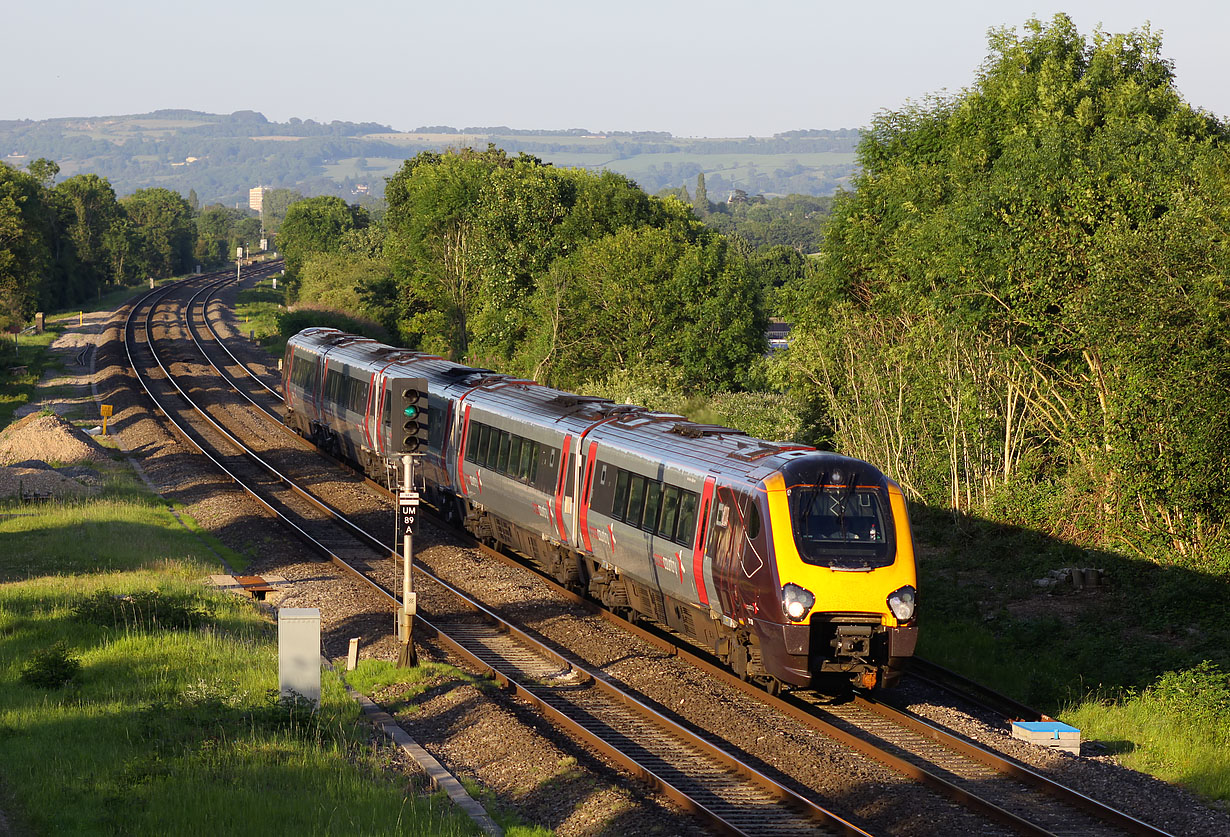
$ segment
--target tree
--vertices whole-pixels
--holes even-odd
[[[371,222],[366,210],[347,204],[339,198],[328,196],[303,199],[290,205],[279,232],[278,246],[285,258],[287,277],[293,282],[302,266],[311,255],[317,253],[335,253],[339,251],[344,236],[351,231],[365,227]]]
[[[34,176],[20,172],[0,162],[0,315],[10,324],[17,324],[34,311],[52,265],[50,215],[44,199],[44,191]]]
[[[122,199],[120,203],[135,232],[137,246],[128,258],[136,262],[137,270],[158,279],[186,272],[191,259],[195,231],[191,210],[186,200],[176,192],[162,188],[151,188],[138,191]]]
[[[706,216],[709,212],[711,208],[707,195],[704,172],[700,172],[697,177],[695,200],[693,204],[695,210],[698,215],[702,217]]]
[[[266,190],[262,206],[261,218],[267,232],[271,234],[277,233],[290,205],[304,199],[304,195],[294,189],[276,188]]]
[[[110,182],[93,174],[81,174],[68,178],[54,187],[52,197],[58,217],[57,232],[71,249],[71,254],[62,254],[60,261],[70,261],[64,272],[61,291],[57,303],[68,304],[79,302],[101,291],[102,287],[113,281],[111,255],[108,251],[108,235],[120,214],[120,208]]]
[[[1217,555],[1229,552],[1230,470],[1224,463],[1230,420],[1207,399],[1230,388],[1228,357],[1226,199],[1230,191],[1229,131],[1216,119],[1181,100],[1158,36],[1148,30],[1084,39],[1065,15],[1029,22],[1022,37],[1004,29],[990,35],[991,54],[966,92],[878,115],[858,148],[862,169],[853,192],[839,196],[826,235],[822,270],[793,283],[795,332],[781,363],[786,379],[822,403],[840,448],[887,466],[915,498],[1004,517],[1079,540],[1115,541],[1129,521],[1142,533],[1121,545],[1155,555]]]
[[[668,365],[678,368],[683,384],[707,390],[736,388],[743,384],[764,349],[765,318],[758,291],[744,260],[732,256],[723,237],[707,236],[693,242],[669,228],[638,227],[625,227],[608,236],[590,243],[572,255],[555,263],[544,277],[536,301],[537,320],[543,332],[537,343],[545,348],[536,376],[563,387],[576,387],[588,379],[614,371]]]
[[[39,158],[29,163],[27,167],[30,173],[40,185],[46,188],[53,186],[56,177],[60,171],[60,166],[55,161],[44,158]]]

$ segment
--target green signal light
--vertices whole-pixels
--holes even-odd
[[[418,417],[420,411],[418,407],[414,405],[411,405],[406,407],[403,411],[404,415],[409,418],[413,419]]]

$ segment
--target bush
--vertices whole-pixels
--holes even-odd
[[[278,314],[278,328],[281,335],[288,338],[309,327],[331,327],[350,333],[358,334],[386,343],[391,342],[388,332],[376,322],[355,317],[346,313],[321,307],[302,305],[291,311]]]
[[[120,627],[148,630],[169,630],[194,628],[211,622],[214,616],[213,605],[205,599],[187,595],[171,596],[155,590],[119,595],[103,590],[78,600],[71,608],[74,618],[105,627]]]
[[[69,653],[64,643],[57,643],[51,647],[35,652],[23,667],[20,679],[33,686],[48,689],[59,688],[75,680],[81,668],[81,661]]]

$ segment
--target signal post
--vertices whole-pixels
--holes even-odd
[[[413,531],[419,504],[419,495],[415,487],[414,464],[428,438],[428,394],[426,378],[406,378],[390,380],[390,410],[392,422],[390,452],[400,456],[397,526],[400,532],[403,564],[402,604],[398,609],[398,630],[400,642],[398,667],[417,666],[417,655],[413,643],[413,619],[416,613],[416,594],[413,588]]]

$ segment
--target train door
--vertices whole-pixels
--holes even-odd
[[[715,503],[708,546],[708,553],[712,562],[714,583],[724,612],[740,618],[757,615],[760,608],[760,593],[773,585],[762,574],[769,571],[767,545],[760,506],[752,494],[721,485],[715,493]]]

